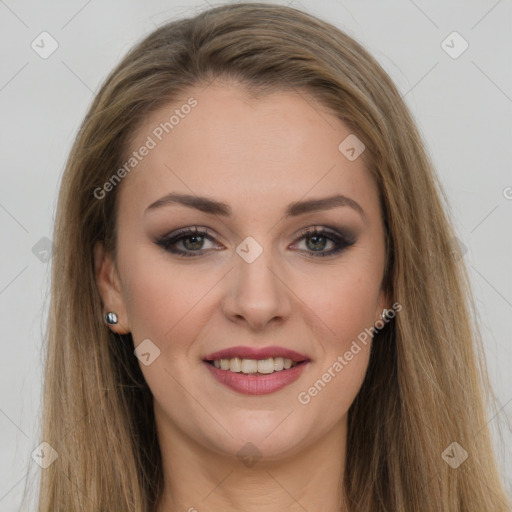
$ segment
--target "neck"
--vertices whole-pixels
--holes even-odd
[[[164,488],[156,512],[239,512],[260,512],[263,508],[267,512],[322,510],[326,512],[342,512],[342,485],[344,468],[346,435],[346,418],[340,423],[320,439],[291,455],[272,460],[262,458],[240,457],[214,452],[197,443],[181,431],[168,425],[158,428],[162,458],[164,478]],[[256,449],[246,445],[246,453],[253,454]]]

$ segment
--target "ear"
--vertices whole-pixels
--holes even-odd
[[[130,332],[125,303],[120,284],[120,280],[116,266],[110,255],[106,253],[103,242],[97,242],[94,247],[94,257],[96,281],[104,306],[103,317],[109,312],[115,312],[118,318],[118,323],[114,325],[107,325],[111,330],[119,334],[126,334]]]

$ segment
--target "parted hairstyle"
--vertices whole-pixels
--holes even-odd
[[[354,39],[334,26],[300,10],[275,4],[241,3],[218,6],[159,27],[131,49],[100,87],[78,132],[62,178],[55,224],[49,320],[46,334],[42,437],[60,456],[49,468],[41,470],[39,512],[153,512],[163,489],[162,462],[154,419],[152,395],[135,357],[131,334],[116,335],[105,326],[103,304],[96,281],[93,248],[99,240],[116,259],[116,187],[99,200],[94,193],[124,164],[134,134],[151,113],[184,94],[191,87],[221,79],[242,82],[255,97],[277,91],[293,91],[311,95],[348,126],[366,147],[362,157],[378,188],[386,235],[386,264],[383,286],[403,308],[373,340],[366,378],[348,413],[348,433],[343,486],[347,512],[504,512],[509,510],[487,425],[487,408],[494,404],[464,259],[459,257],[447,201],[415,123],[394,83],[373,57]],[[441,456],[450,443],[457,442],[469,457],[455,470]]]

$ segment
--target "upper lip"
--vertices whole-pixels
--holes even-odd
[[[246,346],[235,346],[209,354],[203,359],[206,361],[235,358],[260,360],[277,357],[287,358],[293,361],[298,362],[309,360],[307,356],[290,349],[278,346],[270,346],[261,348],[257,348]]]

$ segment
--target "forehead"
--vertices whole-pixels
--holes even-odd
[[[375,202],[376,188],[362,158],[351,161],[338,149],[340,145],[351,133],[347,126],[307,93],[294,91],[281,91],[254,98],[243,85],[213,83],[207,86],[191,88],[179,99],[165,105],[147,117],[136,133],[126,158],[138,152],[136,166],[123,181],[120,203],[129,202],[131,208],[142,208],[166,193],[174,191],[200,195],[208,195],[233,204],[247,205],[247,200],[288,203],[308,195],[317,196],[337,192],[355,196],[361,202]]]

